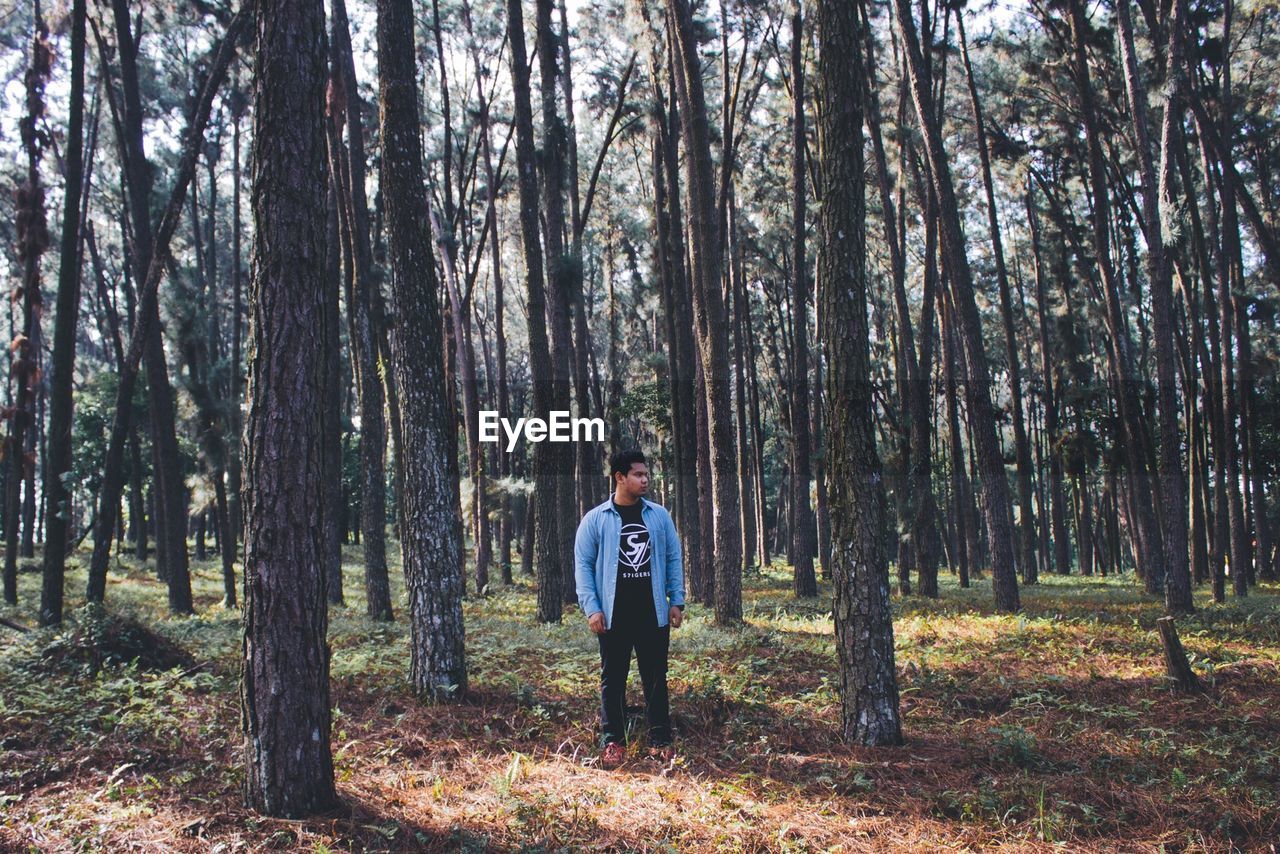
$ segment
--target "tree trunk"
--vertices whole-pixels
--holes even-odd
[[[810,458],[811,444],[810,428],[807,288],[805,264],[805,148],[803,26],[800,5],[795,5],[791,17],[792,160],[792,280],[791,284],[793,369],[790,392],[793,523],[791,542],[793,554],[793,592],[798,597],[817,596],[817,588],[814,567],[813,517],[810,500],[811,464]]]
[[[988,367],[972,275],[966,252],[958,205],[931,91],[924,76],[921,49],[908,0],[895,0],[897,22],[904,44],[912,97],[924,139],[931,181],[938,198],[943,248],[948,268],[948,280],[954,299],[967,368],[966,391],[980,469],[988,536],[992,557],[993,587],[997,609],[1007,612],[1020,610],[1016,565],[1011,533],[1010,503],[1002,453],[996,433]]]
[[[330,605],[344,606],[341,542],[345,500],[343,475],[342,410],[336,404],[324,407],[324,430],[323,447],[325,496],[324,543],[327,600]],[[338,214],[340,190],[330,171],[327,196],[324,326],[325,340],[332,343],[325,349],[325,400],[331,402],[340,399],[341,391],[340,312],[342,242]]]
[[[1140,404],[1142,388],[1134,365],[1134,347],[1122,302],[1121,285],[1111,253],[1111,207],[1106,184],[1106,170],[1098,119],[1098,108],[1087,60],[1086,43],[1088,28],[1083,0],[1070,0],[1070,21],[1073,51],[1070,61],[1078,93],[1088,155],[1088,181],[1092,243],[1103,290],[1108,343],[1107,354],[1109,367],[1116,386],[1121,440],[1126,461],[1134,475],[1136,514],[1133,532],[1137,559],[1143,567],[1148,592],[1159,592],[1165,585],[1165,567],[1163,543],[1154,505],[1148,461],[1151,457],[1144,415]]]
[[[731,399],[730,378],[723,368],[729,363],[728,328],[721,290],[722,254],[702,68],[689,0],[667,0],[669,28],[677,61],[672,63],[677,92],[682,108],[690,214],[690,256],[693,273],[693,303],[699,354],[705,382],[711,476],[709,493],[713,496],[713,515],[715,618],[720,625],[735,625],[741,622],[741,547]]]
[[[546,252],[548,296],[545,319],[549,329],[553,410],[570,411],[574,358],[571,322],[571,300],[578,261],[565,250],[565,235],[569,228],[564,207],[564,161],[567,144],[563,119],[559,114],[557,89],[561,35],[555,32],[552,20],[554,0],[536,0],[537,50],[540,68],[543,141],[541,165],[543,210],[546,228],[543,237]],[[537,448],[545,453],[557,474],[556,499],[558,517],[546,533],[549,557],[562,575],[559,588],[562,604],[576,603],[573,560],[574,523],[577,493],[575,453],[571,444],[543,442]]]
[[[249,807],[267,815],[294,818],[330,810],[336,803],[330,747],[329,652],[326,641],[323,456],[324,335],[314,334],[324,328],[325,189],[325,39],[323,5],[299,0],[262,0],[255,13],[256,35],[253,204],[257,247],[250,300],[251,332],[248,424],[244,444],[246,475],[245,597],[241,696],[246,768],[245,794]]]
[[[174,393],[169,378],[158,306],[139,299],[139,319],[144,319],[146,336],[143,354],[147,375],[151,423],[153,476],[156,484],[157,574],[169,584],[169,609],[175,613],[192,613],[191,593],[186,542],[187,506],[176,434]],[[137,65],[138,46],[131,28],[128,0],[112,0],[124,107],[120,144],[132,227],[131,259],[137,271],[152,270],[167,252],[167,241],[155,238],[150,214],[151,170],[143,148],[143,119]]]
[[[185,133],[175,182],[156,233],[154,253],[148,252],[149,263],[137,298],[138,306],[127,354],[121,368],[115,406],[115,413],[105,459],[94,536],[94,548],[88,580],[87,599],[101,603],[103,598],[111,538],[118,516],[123,470],[123,446],[130,429],[132,400],[144,347],[151,341],[149,330],[157,318],[157,292],[164,269],[164,259],[183,210],[187,188],[193,177],[205,126],[208,120],[213,98],[225,76],[236,48],[237,41],[251,19],[248,8],[241,10],[230,23],[222,40],[214,49],[209,71],[191,113]],[[170,608],[175,611],[175,593],[182,594],[184,587],[179,579],[170,581]],[[157,494],[152,518],[158,517],[163,498]],[[181,556],[185,567],[185,532],[183,528]],[[188,612],[190,608],[189,576],[185,588]],[[157,532],[162,530],[163,521],[157,518]]]
[[[84,74],[86,33],[86,0],[72,0],[70,109],[65,158],[65,184],[50,393],[48,464],[44,473],[44,493],[47,497],[40,620],[41,626],[56,625],[62,623],[66,552],[71,518],[70,493],[64,478],[72,466],[73,379],[76,351],[75,335],[80,306],[82,258],[81,221],[82,193],[85,187],[83,157]]]
[[[1030,585],[1038,582],[1035,549],[1035,525],[1032,503],[1031,458],[1024,418],[1020,361],[1014,324],[1011,293],[996,205],[994,187],[984,119],[973,73],[963,22],[963,11],[958,11],[956,17],[973,116],[976,140],[986,201],[988,224],[996,270],[1009,376],[1011,406],[1014,434],[1016,469],[1020,512],[1018,525],[1022,582]]]
[[[958,583],[962,589],[970,586],[970,560],[975,550],[971,545],[978,535],[973,517],[973,506],[965,463],[958,412],[956,336],[954,329],[953,311],[948,301],[944,301],[944,314],[942,328],[944,385],[947,414],[952,495],[952,516],[955,521],[955,534],[953,538],[953,553],[958,572]]]
[[[486,198],[486,217],[489,236],[494,293],[494,328],[496,368],[497,404],[499,417],[508,417],[510,411],[507,369],[507,355],[505,329],[505,306],[500,234],[498,229],[497,200],[499,185],[493,158],[489,106],[490,98],[485,95],[487,76],[473,32],[470,4],[463,2],[464,19],[470,39],[473,63],[475,69],[481,141],[487,191]],[[499,501],[499,561],[501,568],[502,582],[507,585],[512,583],[510,546],[512,534],[510,495],[504,491]],[[510,455],[497,452],[497,472],[502,479],[511,475]]]
[[[380,118],[383,146],[382,191],[386,206],[395,322],[392,364],[401,407],[400,462],[404,470],[401,542],[411,618],[411,683],[417,694],[441,700],[465,694],[467,680],[462,607],[464,561],[458,490],[458,469],[443,364],[443,345],[436,273],[430,245],[413,43],[413,15],[410,0],[379,0],[377,9]]]
[[[364,136],[345,0],[333,0],[332,11],[329,159],[340,202],[339,222],[344,238],[348,292],[355,298],[347,309],[354,314],[353,361],[357,367],[360,410],[361,510],[367,615],[376,622],[393,620],[386,554],[386,442],[385,399],[379,360],[379,337],[382,320],[378,305],[365,182]],[[346,126],[348,147],[341,147],[341,128]]]
[[[1067,507],[1063,484],[1062,457],[1059,448],[1059,412],[1052,367],[1052,356],[1047,322],[1048,312],[1038,215],[1029,184],[1025,204],[1031,233],[1036,290],[1043,390],[1044,425],[1049,463],[1049,491],[1054,563],[1054,572],[1061,574],[1070,574],[1070,544],[1066,521]]]
[[[1165,571],[1166,612],[1177,615],[1193,612],[1188,559],[1186,485],[1181,453],[1182,439],[1178,421],[1180,412],[1177,393],[1172,267],[1164,247],[1162,210],[1171,205],[1174,129],[1182,123],[1179,92],[1182,68],[1181,0],[1174,0],[1164,25],[1169,34],[1166,50],[1166,103],[1161,135],[1161,163],[1158,183],[1152,158],[1147,123],[1148,106],[1145,86],[1140,77],[1128,0],[1117,0],[1125,78],[1143,188],[1143,218],[1154,323],[1160,440],[1159,476]]]
[[[888,559],[884,549],[886,517],[879,461],[875,449],[866,302],[864,169],[861,139],[861,44],[857,12],[852,3],[820,0],[817,7],[818,55],[818,134],[822,181],[817,270],[822,346],[830,361],[827,374],[829,485],[832,514],[834,609],[838,655],[841,671],[842,733],[847,740],[866,745],[896,745],[902,742],[894,658],[892,616],[889,603]]]
[[[228,481],[230,525],[237,554],[244,535],[241,490],[243,468],[241,459],[242,419],[241,413],[243,378],[243,365],[241,351],[243,323],[242,292],[242,263],[241,240],[242,227],[241,198],[240,121],[246,105],[236,78],[233,84],[233,156],[232,179],[233,195],[232,262],[232,342],[229,398],[232,402],[230,409],[231,434],[228,441],[230,451]]]
[[[543,417],[556,407],[551,346],[548,336],[546,293],[540,232],[539,200],[528,64],[520,0],[507,0],[508,34],[511,56],[521,233],[526,272],[527,298],[526,302],[531,382],[533,387],[533,409]],[[572,524],[563,510],[559,493],[566,474],[551,443],[541,442],[533,448],[533,473],[536,495],[531,512],[536,513],[536,519],[529,519],[536,542],[527,541],[523,556],[525,562],[534,561],[531,546],[538,552],[535,564],[538,592],[537,621],[544,623],[559,622],[562,617],[564,572],[560,560],[558,526]]]

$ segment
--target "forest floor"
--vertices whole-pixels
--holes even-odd
[[[1161,606],[1138,591],[1133,578],[1052,578],[1023,590],[1021,616],[993,615],[989,582],[962,591],[946,577],[940,601],[894,600],[905,747],[870,749],[843,745],[827,584],[817,600],[795,601],[785,566],[746,579],[744,629],[722,630],[696,605],[672,640],[670,682],[680,755],[670,764],[649,758],[637,743],[621,770],[605,771],[595,762],[598,650],[575,608],[560,626],[535,626],[529,581],[465,602],[470,690],[463,702],[446,706],[422,705],[407,691],[408,631],[403,603],[392,625],[365,619],[358,549],[346,552],[347,607],[331,610],[333,749],[341,806],[333,814],[302,821],[264,819],[243,808],[238,694],[239,613],[222,609],[216,561],[194,565],[198,617],[169,618],[164,589],[143,569],[124,564],[111,574],[107,600],[112,612],[138,622],[99,621],[75,610],[62,632],[0,630],[0,850],[523,850],[566,848],[775,851],[1007,847],[1022,850],[1274,850],[1280,830],[1280,590],[1273,585],[1219,607],[1197,592],[1198,615],[1179,621],[1180,634],[1208,694],[1191,698],[1170,693],[1154,628]],[[20,577],[22,602],[0,616],[31,625],[40,580],[34,566]],[[72,609],[80,603],[85,573],[79,568],[67,580]],[[93,639],[134,664],[92,660]],[[404,602],[397,566],[392,569],[397,601]],[[632,706],[640,706],[638,677],[633,676]]]

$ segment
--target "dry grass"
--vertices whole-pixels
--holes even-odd
[[[965,591],[944,584],[942,601],[897,601],[896,639],[906,746],[869,750],[842,744],[827,599],[795,602],[784,569],[747,579],[747,627],[736,632],[715,627],[697,607],[673,638],[671,685],[681,756],[667,765],[645,756],[639,744],[622,770],[606,772],[595,765],[596,649],[576,613],[560,627],[535,626],[527,584],[466,602],[472,691],[455,706],[425,706],[406,693],[407,626],[377,626],[363,618],[358,550],[347,554],[348,607],[332,611],[334,754],[342,806],[334,814],[298,822],[264,819],[244,810],[236,681],[239,617],[218,607],[219,574],[212,563],[195,567],[199,617],[179,620],[164,615],[164,591],[142,570],[128,566],[113,574],[107,601],[186,652],[197,664],[165,671],[105,662],[99,669],[66,651],[83,631],[72,623],[61,641],[47,633],[0,633],[0,850],[518,850],[530,848],[834,850],[1010,848],[1020,850],[1271,850],[1280,832],[1280,599],[1275,588],[1258,590],[1248,601],[1211,606],[1179,625],[1195,668],[1212,687],[1205,697],[1179,698],[1165,686],[1154,622],[1160,607],[1136,591],[1131,579],[1054,579],[1023,592],[1023,616],[992,615],[989,585]],[[0,616],[29,623],[39,591],[36,575],[22,576],[22,604]],[[84,574],[75,572],[68,589],[79,592]]]

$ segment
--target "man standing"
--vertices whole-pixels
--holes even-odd
[[[592,632],[598,636],[601,658],[601,723],[603,750],[600,761],[605,768],[618,767],[625,755],[625,693],[633,647],[643,686],[649,730],[649,743],[665,757],[670,754],[671,730],[666,676],[670,629],[682,624],[685,599],[681,546],[671,517],[663,507],[645,499],[649,474],[644,454],[633,449],[612,455],[609,472],[615,488],[611,498],[586,513],[579,526],[575,544],[575,571],[577,598]]]

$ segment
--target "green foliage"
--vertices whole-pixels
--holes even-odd
[[[100,490],[109,437],[115,417],[116,401],[119,385],[115,372],[101,371],[91,374],[74,393],[74,417],[72,439],[72,466],[67,478],[76,504],[82,506],[93,501]],[[135,387],[131,417],[133,425],[146,424],[148,402],[145,384],[140,382]],[[140,455],[143,468],[142,477],[150,478],[150,455],[144,446]],[[131,480],[138,474],[133,472],[131,457],[127,450],[124,456],[125,477]],[[140,442],[145,437],[146,431],[138,428]]]
[[[618,408],[612,415],[619,419],[636,418],[643,422],[646,427],[669,437],[671,429],[671,412],[669,384],[665,381],[652,381],[635,385],[626,391]]]

